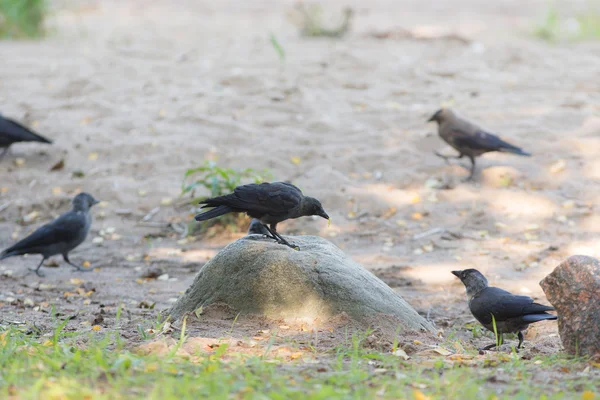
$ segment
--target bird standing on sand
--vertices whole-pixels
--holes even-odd
[[[292,219],[307,216],[316,215],[329,220],[329,217],[317,199],[303,195],[300,189],[290,183],[284,182],[265,183],[258,184],[249,184],[236,187],[233,193],[226,195],[207,199],[201,202],[204,208],[212,207],[214,208],[196,216],[196,221],[205,221],[232,212],[244,212],[252,218],[258,219],[273,239],[292,248],[298,249],[298,247],[287,242],[276,230],[277,224],[288,219]]]
[[[10,257],[27,254],[39,254],[44,257],[34,271],[39,276],[44,276],[40,269],[44,261],[51,256],[59,254],[63,256],[64,261],[78,270],[83,271],[88,271],[70,261],[67,254],[82,243],[85,239],[90,229],[92,218],[90,212],[90,208],[98,202],[95,198],[86,193],[80,193],[72,200],[72,209],[55,220],[39,228],[31,234],[14,245],[0,253],[0,260]]]
[[[52,142],[13,120],[0,116],[0,148],[2,151],[0,154],[0,160],[3,158],[12,144],[18,142],[39,142],[51,144]]]
[[[451,272],[460,279],[466,288],[470,311],[477,320],[487,329],[494,332],[492,316],[494,317],[499,344],[503,344],[503,333],[517,333],[519,341],[517,349],[521,348],[524,338],[521,331],[527,329],[529,324],[544,320],[556,320],[557,316],[546,312],[555,311],[553,307],[535,303],[532,298],[526,296],[514,295],[502,289],[488,286],[488,281],[480,272],[475,269],[460,270]],[[486,350],[496,347],[496,342],[481,349]]]
[[[438,122],[438,133],[442,139],[459,152],[459,156],[445,156],[436,152],[435,154],[447,161],[451,158],[459,159],[466,155],[470,160],[471,164],[470,174],[467,180],[472,180],[475,170],[475,158],[485,153],[494,151],[514,154],[522,156],[531,156],[531,154],[526,152],[519,148],[504,141],[494,134],[485,131],[478,126],[466,120],[459,117],[450,109],[439,109],[427,122]]]

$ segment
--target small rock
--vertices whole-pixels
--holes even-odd
[[[565,350],[570,354],[587,355],[594,357],[600,357],[600,311],[599,303],[600,295],[600,261],[592,257],[578,255],[572,256],[555,268],[553,272],[544,278],[540,283],[549,301],[557,309],[559,333]]]
[[[165,281],[169,280],[169,275],[167,274],[163,274],[159,276],[158,275],[157,280],[163,281]]]
[[[162,269],[158,267],[154,267],[149,269],[141,275],[141,278],[150,279],[156,279],[162,276],[166,275]]]

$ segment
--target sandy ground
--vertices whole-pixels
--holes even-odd
[[[294,4],[290,1],[220,2],[153,1],[58,2],[50,22],[51,34],[43,42],[1,42],[0,97],[2,113],[24,121],[56,142],[52,147],[32,144],[16,145],[0,165],[0,247],[4,248],[67,209],[70,197],[81,189],[104,201],[94,212],[95,220],[89,239],[72,254],[72,261],[89,261],[96,272],[74,274],[69,266],[46,270],[46,279],[27,273],[38,261],[38,257],[14,258],[1,262],[0,299],[3,320],[51,325],[51,304],[64,316],[80,315],[67,325],[70,330],[93,322],[100,306],[113,314],[121,301],[132,318],[153,319],[154,311],[139,307],[165,308],[187,287],[202,264],[235,237],[183,240],[168,225],[192,220],[192,208],[178,200],[183,172],[210,159],[230,168],[270,169],[277,180],[290,180],[321,201],[334,221],[329,229],[323,220],[302,219],[281,224],[281,231],[292,234],[318,234],[328,238],[399,291],[420,313],[428,314],[443,329],[469,321],[463,287],[448,271],[476,267],[489,276],[490,283],[546,301],[537,282],[570,254],[597,255],[600,220],[595,211],[600,193],[600,116],[600,42],[547,45],[528,34],[545,10],[547,1],[433,1],[425,8],[420,1],[324,2],[325,11],[335,13],[349,5],[357,12],[352,32],[342,40],[300,38],[286,15]],[[460,182],[468,172],[460,166],[447,166],[432,151],[453,152],[435,135],[436,127],[424,121],[444,103],[532,153],[532,159],[499,154],[482,157],[476,184]],[[408,29],[426,39],[405,38],[375,39],[369,33],[401,29]],[[140,277],[154,267],[169,275],[167,280],[145,280]],[[548,322],[538,329],[557,346],[556,325]],[[562,13],[573,13],[586,2],[556,3]],[[268,38],[272,32],[286,52],[282,63]],[[61,159],[66,163],[60,171],[49,171]],[[137,327],[131,324],[131,338],[138,337]],[[150,224],[139,223],[151,212]],[[451,33],[467,40],[444,37]]]

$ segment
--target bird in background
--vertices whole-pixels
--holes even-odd
[[[37,229],[31,234],[12,246],[8,248],[0,253],[0,260],[14,256],[29,254],[38,254],[42,255],[42,259],[36,269],[31,269],[39,276],[44,276],[40,269],[45,260],[52,256],[59,254],[63,256],[64,261],[79,271],[90,271],[69,261],[69,253],[84,241],[91,227],[92,219],[90,208],[100,202],[88,193],[79,193],[72,201],[72,209],[53,221]]]
[[[0,115],[0,147],[1,151],[0,156],[0,160],[5,156],[12,144],[19,142],[38,142],[52,144],[51,140],[45,138],[26,127],[13,120]]]
[[[270,234],[262,223],[257,219],[252,219],[247,232],[248,235],[254,234],[263,235],[270,237]]]
[[[529,324],[544,320],[556,320],[557,316],[546,312],[555,311],[553,307],[536,303],[529,296],[515,295],[502,289],[488,286],[488,282],[484,275],[475,269],[451,271],[465,285],[468,299],[469,308],[474,317],[487,329],[494,332],[492,316],[494,317],[498,336],[498,344],[503,344],[503,333],[517,333],[519,341],[517,349],[521,348],[524,339],[522,331],[527,329]],[[479,350],[488,350],[498,345],[494,343]]]
[[[291,244],[277,232],[277,224],[286,220],[315,215],[329,220],[329,217],[318,200],[312,197],[304,196],[299,188],[290,183],[284,182],[264,183],[258,184],[249,184],[236,187],[233,193],[226,195],[207,199],[200,202],[203,208],[213,207],[209,211],[196,215],[195,220],[200,221],[205,221],[229,213],[238,213],[243,212],[252,218],[258,219],[271,238],[282,244],[298,250],[297,246]]]
[[[471,162],[470,174],[466,180],[472,180],[474,175],[476,164],[475,159],[485,153],[497,151],[498,152],[509,153],[524,156],[531,156],[531,154],[522,150],[522,149],[504,141],[497,136],[458,116],[451,109],[440,109],[429,118],[428,122],[438,122],[438,134],[442,139],[459,152],[459,156],[445,156],[437,152],[435,154],[444,159],[447,163],[449,158],[460,159],[466,156]]]

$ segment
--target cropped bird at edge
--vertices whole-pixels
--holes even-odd
[[[51,144],[52,141],[41,136],[30,129],[9,118],[6,118],[0,115],[0,147],[1,151],[0,156],[0,161],[8,151],[11,145],[18,142],[38,142]]]
[[[497,136],[458,116],[451,109],[440,109],[429,118],[428,122],[438,122],[438,134],[442,139],[459,152],[459,156],[445,156],[436,152],[434,153],[446,161],[450,158],[460,159],[465,156],[471,161],[470,174],[466,180],[472,180],[474,175],[476,163],[475,158],[485,153],[493,151],[514,154],[522,156],[531,156],[531,154],[515,146],[504,141]]]
[[[229,213],[238,213],[243,212],[252,218],[258,219],[271,237],[279,243],[298,250],[298,247],[287,242],[276,230],[277,224],[288,219],[293,219],[305,216],[319,216],[326,219],[330,219],[319,201],[312,197],[304,196],[299,188],[287,182],[266,183],[258,184],[249,184],[236,187],[233,193],[226,195],[207,199],[201,202],[204,208],[213,207],[209,211],[196,215],[195,220],[200,221],[205,221]]]
[[[488,286],[488,282],[484,275],[475,269],[451,271],[465,285],[471,313],[484,327],[494,333],[492,314],[495,320],[499,344],[503,344],[503,333],[517,333],[519,341],[517,349],[520,349],[524,339],[522,331],[528,328],[528,324],[544,320],[556,320],[557,316],[546,312],[555,311],[553,307],[536,303],[529,296],[514,295],[502,289]],[[484,347],[479,350],[487,350],[496,347],[496,343]]]
[[[94,197],[86,193],[80,193],[72,200],[72,209],[51,222],[39,228],[31,234],[12,246],[0,253],[0,260],[10,257],[28,254],[40,254],[43,258],[35,270],[32,270],[39,276],[45,276],[40,270],[43,263],[47,258],[59,254],[63,256],[64,261],[76,269],[82,271],[89,271],[71,262],[67,254],[82,243],[85,239],[91,227],[92,219],[90,212],[90,208],[99,202]]]

